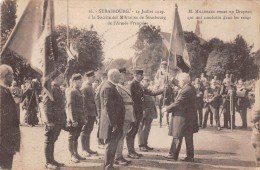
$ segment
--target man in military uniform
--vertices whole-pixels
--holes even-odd
[[[60,87],[63,82],[63,78],[60,76],[53,81],[52,82],[51,89],[53,100],[44,90],[43,93],[43,114],[44,112],[46,118],[45,125],[45,142],[44,140],[45,145],[44,148],[46,163],[45,165],[46,169],[57,169],[57,167],[64,166],[64,164],[60,163],[57,162],[54,158],[54,147],[56,141],[57,141],[59,134],[60,136],[61,129],[64,129],[66,125],[65,101],[65,99],[64,94]]]
[[[67,122],[70,129],[69,130],[69,135],[68,139],[69,143],[69,151],[71,155],[71,161],[75,163],[77,163],[81,160],[85,160],[85,158],[81,157],[78,153],[78,139],[80,135],[82,127],[86,122],[83,103],[83,97],[80,90],[82,83],[82,76],[79,74],[73,74],[72,78],[71,79],[71,85],[69,89],[68,88],[66,96],[67,112]]]
[[[17,118],[17,114],[16,105],[8,86],[10,86],[13,80],[13,71],[11,67],[3,64],[4,65],[0,65],[0,169],[12,169],[13,157],[16,152],[19,152],[20,148],[20,136],[19,119]]]
[[[201,73],[200,80],[203,84],[204,83],[208,81],[206,77],[205,78],[205,73]]]
[[[102,73],[101,78],[101,82],[99,86],[97,88],[95,92],[95,100],[97,111],[99,121],[98,122],[98,133],[97,131],[98,144],[99,146],[97,147],[104,149],[104,145],[105,145],[103,140],[99,138],[100,124],[101,107],[100,91],[103,85],[107,80],[107,73],[103,72],[105,73]]]
[[[134,111],[136,119],[136,122],[131,123],[130,128],[130,129],[127,134],[126,138],[128,150],[128,157],[131,158],[138,159],[138,158],[143,156],[142,154],[138,154],[135,150],[134,146],[135,138],[139,128],[140,123],[143,117],[143,109],[144,95],[158,95],[163,93],[163,89],[158,91],[159,92],[154,92],[145,88],[142,87],[140,83],[142,81],[143,77],[143,70],[141,69],[138,69],[134,70],[134,77],[133,81],[130,84],[130,91],[134,104]]]
[[[234,129],[235,127],[235,98],[236,88],[233,83],[233,82],[230,81],[230,79],[226,81],[222,85],[220,93],[222,95],[223,107],[224,122],[224,124],[223,128],[230,128],[232,126]],[[231,124],[231,115],[233,121],[231,126]],[[231,104],[233,105],[232,110],[231,112]],[[230,102],[231,96],[233,100],[231,101]]]
[[[247,128],[247,109],[249,106],[248,91],[249,93],[250,89],[247,89],[244,85],[243,81],[240,79],[238,82],[237,89],[237,93],[236,91],[237,97],[237,104],[236,106],[237,110],[240,114],[242,121],[242,126],[238,128],[245,129]]]
[[[81,134],[81,139],[83,154],[83,156],[88,157],[94,154],[97,154],[97,152],[90,149],[90,139],[91,133],[93,130],[93,129],[97,114],[97,111],[95,102],[95,98],[94,89],[92,88],[92,84],[95,80],[96,79],[94,71],[90,71],[85,74],[86,78],[86,80],[83,84],[81,90],[83,97],[84,104],[84,108],[86,119],[86,124],[83,126]]]
[[[149,147],[148,144],[148,138],[150,133],[152,121],[157,118],[157,112],[153,97],[149,95],[144,95],[144,107],[143,118],[141,121],[138,132],[139,146],[140,151],[142,151],[146,152],[149,150],[153,150],[153,148]],[[148,88],[149,86],[149,77],[146,76],[142,81],[142,84],[144,88]]]
[[[203,115],[203,107],[204,103],[203,101],[204,87],[201,83],[199,78],[197,78],[196,77],[194,86],[196,90],[196,106],[198,117],[199,122],[199,126],[202,127]]]
[[[135,116],[133,110],[133,102],[129,89],[124,86],[124,85],[126,78],[126,69],[124,68],[120,68],[119,71],[121,73],[121,77],[117,86],[117,89],[123,100],[125,109],[125,115],[123,128],[123,132],[122,136],[119,140],[116,152],[115,159],[115,164],[124,165],[131,163],[131,161],[126,160],[123,156],[123,152],[124,140],[132,122],[135,122]]]
[[[204,117],[203,126],[201,127],[206,128],[207,124],[208,117],[209,113],[210,113],[215,116],[216,126],[219,131],[220,129],[219,115],[220,97],[219,92],[219,88],[212,89],[210,86],[209,82],[208,82],[204,84],[206,84],[203,100],[205,103],[204,107],[205,109]]]

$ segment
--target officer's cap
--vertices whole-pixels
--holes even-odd
[[[91,77],[95,75],[94,71],[92,69],[90,72],[89,70],[86,74],[87,77]]]
[[[72,81],[78,80],[82,79],[82,78],[81,74],[77,73],[78,74],[73,74],[71,80],[72,78]]]
[[[135,69],[134,72],[136,74],[144,75],[143,74],[143,69]]]
[[[126,68],[124,66],[123,68],[119,68],[119,72],[122,73],[126,73]]]
[[[162,61],[161,64],[162,65],[167,65],[167,62],[166,61]]]

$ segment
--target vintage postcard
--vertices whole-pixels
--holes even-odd
[[[10,88],[14,101],[1,93],[0,140],[0,169],[34,170],[49,169],[129,169],[133,170],[148,169],[255,169],[260,163],[259,103],[259,83],[257,84],[260,72],[260,0],[85,0],[1,0],[1,65],[11,65],[14,80]],[[12,150],[19,139],[10,137],[13,131],[8,131],[6,115],[12,108],[16,108],[20,123],[20,149]],[[1,91],[9,85],[2,67],[0,79]],[[196,90],[196,97],[185,93],[189,85]],[[106,90],[114,87],[118,87],[109,96]],[[116,114],[122,105],[123,118]],[[115,79],[115,69],[119,70],[121,77]],[[56,87],[61,91],[55,91],[54,84],[60,82]],[[79,80],[83,82],[82,86],[76,85]],[[14,126],[11,120],[10,130]],[[92,89],[87,93],[84,89]],[[80,114],[86,117],[80,119]],[[104,80],[108,75],[108,81]],[[117,99],[117,93],[121,95]]]

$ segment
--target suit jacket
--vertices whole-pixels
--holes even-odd
[[[134,112],[137,119],[140,118],[142,118],[143,114],[144,95],[149,95],[153,96],[158,95],[163,93],[163,89],[158,91],[152,91],[146,88],[143,88],[138,81],[134,80],[130,83],[130,89],[129,87],[131,93],[134,104]]]
[[[175,100],[175,102],[170,105],[166,108],[168,112],[172,112],[172,117],[169,129],[169,135],[174,137],[175,138],[183,137],[186,133],[194,133],[198,132],[199,128],[198,123],[198,119],[196,109],[196,90],[193,85],[189,84],[186,84],[179,92]]]
[[[16,104],[9,89],[0,85],[0,92],[1,96],[0,101],[0,150],[6,152],[10,154],[16,154],[14,153],[20,150],[20,134],[19,123],[18,114],[16,108]]]
[[[84,85],[81,90],[82,92],[84,104],[84,109],[86,117],[87,116],[97,116],[97,110],[95,102],[95,98],[94,89],[93,89],[91,84],[88,83]]]
[[[102,87],[101,88],[100,94],[101,100],[101,110],[100,125],[99,138],[104,139],[108,139],[113,135],[121,135],[123,128],[125,114],[125,110],[124,103],[122,98],[118,92],[115,85],[110,82],[111,81],[106,81]],[[118,128],[117,134],[112,134],[113,127],[114,127],[117,126]]]

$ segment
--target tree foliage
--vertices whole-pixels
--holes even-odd
[[[216,75],[223,78],[225,73],[230,73],[235,75],[236,79],[238,79],[243,78],[241,79],[247,80],[255,78],[258,74],[259,69],[254,60],[253,56],[251,52],[252,46],[249,46],[246,42],[242,36],[238,35],[232,42],[224,43],[224,42],[220,40],[215,38],[208,42],[207,46],[209,51],[210,51],[209,56],[206,67],[205,69],[208,75]]]
[[[14,27],[16,23],[16,18],[17,4],[16,0],[4,0],[1,4],[1,50],[9,35]]]
[[[160,30],[155,28],[154,26],[143,25],[139,30],[137,35],[137,39],[134,45],[134,47],[136,50],[135,56],[139,57],[138,63],[138,67],[142,68],[144,69],[146,74],[150,76],[154,76],[159,67],[160,62],[163,57],[163,49],[162,38],[160,34],[159,35]]]
[[[76,27],[69,29],[70,41],[73,47],[78,53],[78,60],[75,60],[71,66],[72,67],[71,69],[73,73],[82,73],[86,72],[90,70],[96,70],[102,66],[103,56],[103,41],[96,31],[92,30],[88,30],[84,28],[80,29]],[[66,49],[67,33],[66,26],[57,26],[56,29],[57,39],[59,51],[59,55],[58,64],[61,65],[66,65],[67,59]]]

